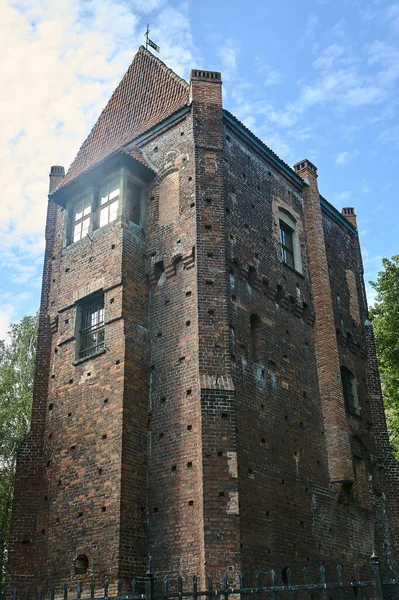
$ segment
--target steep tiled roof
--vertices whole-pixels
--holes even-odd
[[[189,85],[164,64],[141,45],[128,70],[109,101],[81,148],[58,189],[69,183],[78,176],[156,124],[187,104],[189,100]]]

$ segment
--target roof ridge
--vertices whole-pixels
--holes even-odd
[[[189,84],[179,76],[161,60],[141,45],[135,54],[130,64],[81,146],[67,172],[65,179],[60,183],[59,189],[87,170],[90,166],[137,137],[144,131],[189,103]]]
[[[169,67],[168,67],[166,63],[156,56],[151,52],[143,45],[141,45],[136,53],[135,57],[140,53],[144,54],[152,59],[161,65],[161,67],[165,69],[170,75],[174,79],[179,83],[183,85],[188,88],[189,84],[185,79],[181,77],[176,73]]]

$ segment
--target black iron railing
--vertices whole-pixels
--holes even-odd
[[[321,600],[329,600],[333,597],[342,600],[356,597],[357,600],[371,599],[380,600],[399,598],[399,573],[396,561],[391,568],[391,578],[381,579],[378,558],[374,555],[370,559],[372,577],[366,581],[361,578],[359,565],[353,565],[353,578],[345,579],[342,565],[336,566],[336,581],[326,581],[326,571],[324,566],[320,567],[314,582],[312,572],[306,567],[301,572],[302,583],[294,583],[292,569],[284,568],[282,584],[278,583],[276,573],[273,569],[267,573],[254,572],[253,586],[248,586],[242,575],[225,574],[220,585],[216,587],[211,574],[207,578],[205,589],[200,590],[198,577],[194,576],[189,583],[181,578],[159,580],[149,573],[144,580],[133,579],[128,586],[120,580],[112,585],[107,578],[101,587],[96,587],[93,582],[84,586],[79,582],[73,590],[68,582],[61,586],[50,585],[46,590],[42,585],[33,590],[28,586],[22,589],[10,586],[0,590],[0,600],[81,600],[181,600],[188,598],[195,600],[203,598],[207,600],[229,600],[233,597],[243,599],[251,596],[257,600],[265,599],[280,600],[282,594],[289,600],[299,599],[310,600],[317,598]],[[348,589],[352,591],[348,597]]]

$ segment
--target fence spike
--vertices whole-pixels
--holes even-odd
[[[192,579],[193,589],[193,596],[194,600],[196,600],[198,595],[198,579],[196,575],[194,575]]]
[[[226,589],[228,586],[228,574],[224,572],[222,580],[222,585],[223,589]]]
[[[104,598],[106,599],[108,598],[108,594],[109,582],[107,578],[105,578],[104,583]]]
[[[15,587],[13,587],[12,590],[12,600],[17,600],[18,592],[17,588]]]
[[[375,596],[376,600],[383,600],[382,582],[379,568],[378,555],[377,557],[374,551],[370,559],[373,574],[375,590]]]
[[[42,600],[43,585],[39,585],[37,589],[37,594],[38,600]]]
[[[243,589],[244,586],[243,581],[243,576],[241,572],[239,574],[238,572],[238,577],[239,585],[240,589]]]
[[[183,585],[183,581],[182,576],[179,576],[178,579],[178,592],[179,598],[182,598]]]
[[[323,600],[327,600],[326,584],[325,573],[325,569],[324,565],[321,565],[319,570],[320,572],[320,581],[324,586],[322,589],[322,598]]]
[[[354,567],[355,578],[356,582],[360,582],[360,570],[359,565],[355,564]],[[361,600],[362,597],[360,588],[358,587],[360,586],[356,586],[356,594],[357,600]]]
[[[287,584],[290,588],[292,585],[292,570],[289,566],[286,571],[287,580]]]
[[[117,583],[118,597],[121,597],[122,595],[122,580],[120,579],[118,579]]]
[[[164,594],[166,595],[168,592],[168,580],[166,576],[165,576],[163,581],[164,587]]]
[[[82,592],[82,586],[80,582],[78,582],[77,585],[77,599],[80,600]]]
[[[24,592],[24,596],[25,600],[29,600],[30,589],[29,586],[26,586]]]
[[[257,570],[256,569],[254,573],[254,577],[255,587],[258,588],[259,586],[259,571]]]
[[[305,566],[302,570],[302,571],[304,582],[305,585],[308,586],[310,582],[310,573],[309,569]],[[309,589],[306,588],[305,591],[306,600],[310,600],[310,594]]]
[[[54,585],[50,585],[49,587],[50,595],[50,599],[53,600],[54,600],[55,594],[55,587]]]
[[[67,600],[68,598],[68,584],[66,583],[64,583],[63,588],[63,600]]]
[[[396,560],[394,560],[391,565],[391,570],[393,575],[393,579],[395,580],[399,579],[398,564]]]
[[[91,580],[90,585],[90,598],[93,599],[94,599],[95,595],[95,584],[93,580]]]
[[[343,579],[343,568],[341,564],[337,564],[336,571],[337,569],[337,576],[339,585],[341,586],[339,590],[339,596],[340,600],[344,600],[344,591],[342,587]]]
[[[131,592],[133,596],[136,595],[136,580],[134,577],[131,582]]]

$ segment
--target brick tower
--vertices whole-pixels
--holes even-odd
[[[65,176],[62,166],[51,168],[36,376],[31,431],[18,458],[9,558],[10,581],[17,582],[68,582],[137,577],[144,575],[149,554],[158,575],[215,573],[292,568],[321,563],[363,564],[375,548],[386,567],[395,558],[395,540],[399,540],[398,466],[390,454],[371,327],[367,317],[362,264],[355,217],[352,207],[339,212],[318,193],[317,168],[306,159],[291,168],[222,106],[221,73],[193,70],[188,85],[142,46]]]

